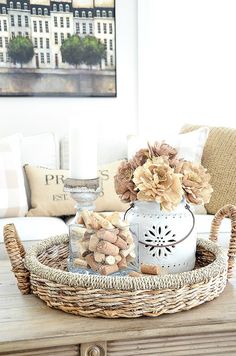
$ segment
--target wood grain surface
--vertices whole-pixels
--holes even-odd
[[[189,355],[236,355],[236,281],[235,277],[229,282],[224,291],[218,298],[188,311],[172,314],[162,315],[157,318],[119,319],[114,320],[85,318],[67,314],[61,311],[49,308],[46,304],[33,295],[22,295],[17,288],[15,279],[12,273],[9,261],[0,261],[0,355],[78,355],[85,356],[86,352],[80,352],[85,344],[95,344],[101,342],[106,346],[105,354],[109,356],[152,355],[180,356]]]

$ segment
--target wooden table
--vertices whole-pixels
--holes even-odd
[[[217,299],[189,311],[173,314],[163,315],[157,318],[121,319],[113,320],[85,318],[67,314],[61,311],[48,308],[46,304],[33,295],[22,296],[16,286],[16,282],[10,268],[9,261],[0,261],[0,355],[22,355],[26,356],[43,355],[47,356],[54,355],[106,356],[155,355],[175,356],[204,355],[236,355],[236,279],[230,281],[225,290]]]

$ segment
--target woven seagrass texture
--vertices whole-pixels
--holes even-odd
[[[60,235],[45,240],[29,250],[24,259],[25,266],[30,272],[31,292],[46,302],[48,306],[56,308],[72,314],[90,317],[118,318],[122,317],[131,318],[143,316],[156,316],[166,313],[173,313],[189,309],[215,298],[223,291],[227,282],[228,257],[226,251],[212,241],[202,239],[198,239],[197,248],[197,260],[196,267],[193,271],[176,274],[153,276],[145,276],[138,278],[88,275],[66,272],[66,262],[68,255],[68,235]],[[211,238],[216,241],[220,222],[226,214],[232,218],[232,234],[229,246],[229,255],[233,258],[229,264],[231,273],[233,266],[233,261],[235,257],[235,224],[236,206],[227,206],[220,210],[213,223]],[[9,234],[9,224],[4,228],[4,234]],[[15,230],[11,229],[14,238]]]
[[[15,275],[17,279],[18,288],[21,290],[22,294],[28,294],[30,291],[30,277],[29,279],[30,274],[28,270],[24,267],[23,259],[25,255],[25,251],[23,246],[20,240],[17,232],[15,228],[14,224],[8,224],[6,229],[4,227],[4,241],[12,266],[12,270]]]
[[[226,273],[223,273],[219,276],[211,279],[207,282],[203,281],[195,285],[187,285],[181,288],[177,289],[143,290],[130,291],[98,289],[71,287],[60,284],[55,285],[37,276],[33,275],[31,280],[32,292],[47,303],[48,306],[56,308],[72,314],[90,317],[119,318],[121,317],[130,318],[145,316],[151,316],[155,317],[165,313],[173,313],[190,309],[212,299],[216,298],[224,289],[226,284]]]
[[[226,205],[216,213],[213,219],[211,229],[210,236],[210,240],[216,242],[217,242],[220,225],[223,218],[227,216],[231,219],[231,234],[228,252],[228,278],[231,278],[233,274],[233,269],[235,264],[236,254],[236,209],[234,205]]]
[[[202,164],[208,171],[211,175],[211,180],[210,182],[214,190],[210,202],[206,206],[207,212],[214,215],[221,207],[227,204],[236,204],[236,184],[235,173],[236,151],[236,130],[222,127],[209,127],[210,130],[208,138],[203,151]],[[199,128],[201,126],[193,125],[185,125],[181,130],[182,133],[189,132]]]

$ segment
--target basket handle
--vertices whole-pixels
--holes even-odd
[[[8,224],[4,226],[3,233],[4,237],[4,241],[6,248],[11,264],[13,272],[17,280],[18,287],[22,294],[30,294],[30,275],[29,271],[25,268],[24,263],[25,250],[20,239],[14,224]]]
[[[219,210],[215,215],[212,222],[210,236],[210,240],[214,242],[217,242],[218,238],[219,229],[221,222],[225,217],[229,217],[231,220],[231,236],[229,244],[228,255],[229,259],[228,260],[228,274],[227,272],[228,279],[232,277],[233,275],[233,270],[235,262],[236,252],[236,205],[232,205],[228,204],[230,205],[226,205]]]

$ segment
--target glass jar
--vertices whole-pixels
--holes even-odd
[[[133,271],[138,271],[138,266],[137,245],[134,240],[136,238],[130,229],[130,225],[120,228],[107,229],[103,228],[96,230],[92,230],[86,229],[84,225],[72,224],[69,228],[69,247],[68,270],[72,272],[77,272],[83,274],[108,275],[126,275]]]
[[[197,235],[195,229],[195,218],[187,203],[183,200],[174,211],[168,212],[161,210],[159,203],[155,202],[139,201],[135,201],[131,207],[126,213],[126,217],[130,224],[138,225],[138,252],[140,264],[144,263],[146,264],[159,265],[169,273],[177,273],[191,270],[195,267],[196,251],[196,243]]]

